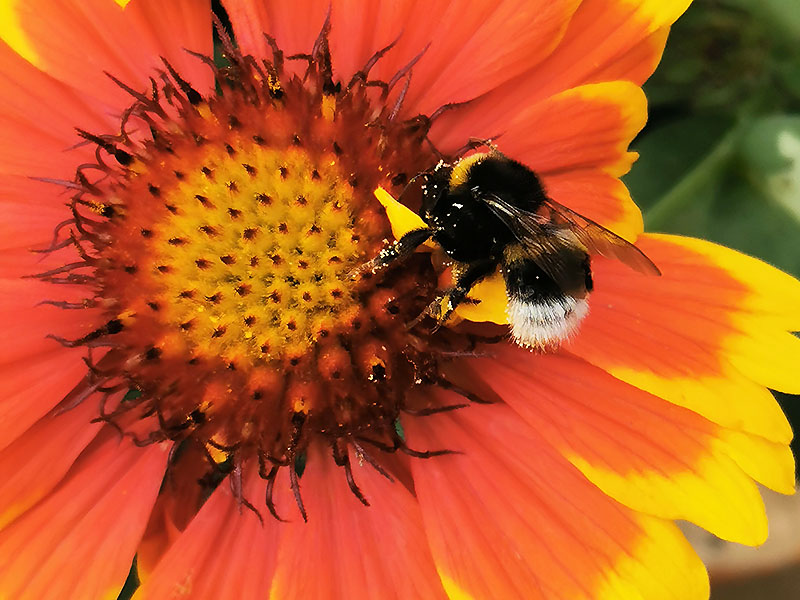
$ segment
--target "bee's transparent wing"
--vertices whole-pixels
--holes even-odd
[[[610,258],[617,259],[635,270],[648,275],[661,275],[660,270],[640,249],[626,240],[598,224],[563,205],[548,198],[544,200],[544,207],[550,210],[550,219],[554,224],[567,226],[586,247],[591,252]]]
[[[496,196],[489,195],[482,197],[492,212],[506,224],[526,251],[526,256],[538,265],[566,293],[575,290],[577,283],[574,262],[566,263],[564,249],[574,245],[574,241],[564,240],[564,230],[549,224],[539,215],[518,209]],[[582,272],[578,279],[583,280]]]
[[[544,214],[529,212],[514,206],[493,194],[482,198],[492,211],[508,225],[521,242],[525,243],[525,238],[537,239],[549,230],[568,229],[589,252],[620,261],[637,271],[650,275],[661,275],[660,270],[645,254],[634,245],[593,221],[548,198],[544,200],[541,209]]]

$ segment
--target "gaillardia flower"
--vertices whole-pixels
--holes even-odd
[[[795,486],[790,427],[767,388],[798,393],[800,282],[754,259],[700,240],[642,233],[642,217],[619,179],[637,156],[626,148],[646,120],[641,87],[659,60],[670,27],[689,0],[544,0],[484,2],[386,2],[231,0],[224,2],[230,24],[214,21],[208,0],[12,0],[1,5],[0,174],[3,348],[0,446],[0,598],[115,598],[136,556],[141,598],[700,599],[708,597],[707,572],[672,521],[692,521],[726,540],[755,545],[767,538],[767,523],[755,481],[786,494]],[[636,244],[659,268],[661,277],[642,275],[614,260],[592,255],[588,317],[561,347],[530,351],[509,342],[505,290],[497,273],[478,283],[453,318],[441,325],[422,315],[450,281],[454,269],[433,242],[380,273],[362,269],[405,230],[412,215],[401,192],[416,174],[469,153],[471,139],[492,139],[502,152],[536,171],[548,197]]]

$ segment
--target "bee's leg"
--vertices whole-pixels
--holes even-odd
[[[437,320],[437,329],[446,322],[459,305],[468,300],[467,295],[474,285],[480,280],[494,272],[497,266],[497,261],[493,259],[487,259],[470,263],[466,270],[459,278],[455,286],[433,301],[419,317],[412,322],[412,326],[420,321],[426,314]]]
[[[460,304],[467,300],[467,295],[474,285],[485,277],[493,273],[497,266],[497,262],[492,259],[488,259],[471,263],[463,274],[459,278],[455,286],[447,292],[446,298],[447,304],[442,303],[442,308],[445,309],[438,320],[441,325],[446,321]]]
[[[353,270],[350,275],[351,279],[355,279],[359,276],[367,273],[374,274],[386,268],[394,262],[401,261],[409,256],[422,244],[432,237],[435,232],[434,228],[422,228],[410,231],[390,245],[384,248],[376,257]]]

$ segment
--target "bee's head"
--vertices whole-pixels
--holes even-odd
[[[419,174],[410,181],[402,196],[408,195],[408,199],[404,203],[418,209],[419,214],[426,220],[434,211],[439,202],[448,191],[450,175],[453,166],[441,161],[432,169]]]

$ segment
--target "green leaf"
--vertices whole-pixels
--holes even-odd
[[[756,189],[760,190],[764,198],[783,208],[791,217],[800,222],[800,116],[777,115],[758,119],[743,137],[740,148],[740,155],[745,167],[746,174]]]
[[[800,254],[797,243],[800,238],[800,223],[786,217],[786,211],[764,196],[764,192],[747,180],[731,176],[725,180],[720,187],[710,208],[702,236],[711,240],[760,258],[794,275],[800,275]]]
[[[405,441],[405,433],[401,422],[399,418],[397,418],[394,422],[394,427],[397,434],[400,438],[401,440]]]
[[[740,134],[739,128],[735,127],[727,132],[708,153],[666,192],[644,215],[646,227],[653,230],[666,230],[685,220],[687,215],[695,215],[697,211],[704,208],[717,192],[722,176],[734,156]]]
[[[710,202],[721,170],[734,151],[725,135],[731,135],[733,121],[729,118],[689,117],[668,123],[645,133],[634,142],[634,148],[640,153],[640,157],[624,180],[631,192],[633,198],[644,211],[648,228],[666,231],[683,231],[696,220]]]
[[[123,402],[135,400],[142,396],[142,391],[134,388],[130,388],[122,398]]]
[[[302,477],[306,467],[307,463],[307,453],[303,452],[296,455],[294,467],[298,478]]]

